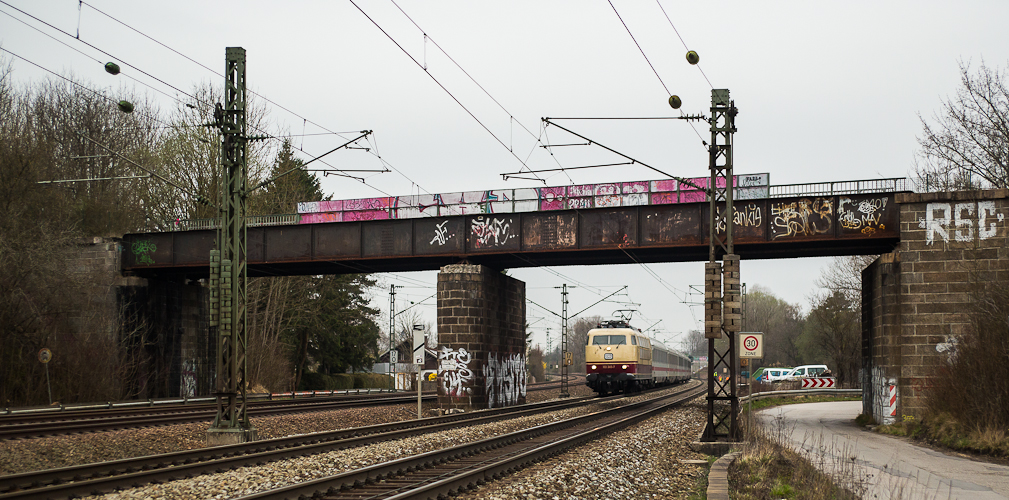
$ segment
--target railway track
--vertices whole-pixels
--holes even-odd
[[[622,398],[622,395],[608,398],[582,398],[541,403],[355,428],[181,452],[18,474],[0,477],[0,500],[19,498],[63,498],[108,492],[140,485],[193,476],[302,456],[355,447],[463,426],[482,424],[522,416],[559,410]]]
[[[242,497],[241,500],[274,500],[307,498],[332,500],[371,499],[440,499],[479,486],[607,434],[618,431],[702,394],[705,388],[699,383],[692,381],[687,389],[661,397],[630,404],[475,442],[395,460],[340,474]]]
[[[155,407],[148,407],[114,408],[95,408],[80,410],[51,411],[0,415],[0,439],[20,439],[179,424],[211,421],[216,414],[216,406],[212,403],[163,405]],[[309,399],[279,399],[267,401],[250,401],[249,413],[251,417],[262,417],[314,411],[326,411],[373,405],[416,404],[416,393],[398,392],[369,395],[314,396]],[[557,381],[528,385],[527,391],[551,390],[560,387]],[[434,391],[422,393],[422,401],[427,402],[436,401],[437,397]]]

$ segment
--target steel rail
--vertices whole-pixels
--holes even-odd
[[[160,408],[157,412],[136,414],[131,410],[123,410],[127,413],[107,413],[101,416],[93,412],[84,412],[80,414],[62,414],[52,415],[41,421],[17,422],[0,422],[0,440],[17,439],[145,427],[211,421],[216,413],[216,409],[210,404],[204,408],[184,407],[171,411],[167,408]],[[398,396],[369,399],[360,399],[298,402],[286,401],[275,402],[271,405],[257,407],[249,413],[254,417],[272,416],[296,413],[336,410],[363,406],[405,404],[416,403],[416,396],[399,394]],[[430,395],[422,397],[427,402],[436,400],[436,396]],[[61,417],[56,419],[51,416]]]
[[[112,491],[158,481],[165,481],[229,469],[359,446],[454,428],[485,423],[532,414],[541,413],[619,399],[624,396],[613,396],[609,398],[590,397],[570,400],[561,400],[465,413],[294,436],[260,441],[141,457],[4,476],[0,476],[0,500],[31,498],[66,498]]]
[[[443,498],[490,481],[608,433],[623,429],[703,393],[704,387],[694,381],[687,390],[653,399],[630,404],[445,449],[438,450],[375,465],[341,474],[241,497],[241,500],[270,500],[300,498],[319,498],[338,499],[349,498],[428,499]],[[662,402],[674,398],[673,402]]]
[[[58,412],[34,413],[0,416],[0,440],[18,439],[156,426],[200,422],[212,419],[216,411],[215,405],[209,403],[195,405],[189,404],[154,407],[114,408],[110,409],[103,405],[84,410],[69,410]],[[415,393],[397,392],[369,396],[359,395],[345,395],[312,400],[282,399],[266,401],[251,401],[250,414],[254,417],[261,417],[304,412],[337,410],[342,408],[375,405],[411,404],[416,401]],[[527,386],[527,392],[557,389],[559,382],[546,382]],[[423,401],[430,402],[437,399],[433,391],[424,391]]]

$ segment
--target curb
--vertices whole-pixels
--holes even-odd
[[[740,452],[734,452],[722,456],[711,465],[708,476],[707,500],[729,500],[728,468],[740,454]]]

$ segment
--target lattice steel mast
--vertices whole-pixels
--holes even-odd
[[[246,385],[247,316],[246,225],[248,186],[247,146],[250,139],[247,135],[246,51],[239,47],[227,47],[226,54],[224,105],[216,105],[214,125],[220,129],[222,135],[221,214],[217,250],[211,251],[211,277],[210,281],[211,303],[211,333],[217,336],[217,364],[216,383],[217,415],[208,432],[208,444],[220,444],[253,441],[256,437],[256,429],[252,426],[247,412]]]
[[[732,141],[735,130],[734,119],[738,112],[726,89],[712,89],[709,158],[710,182],[709,261],[705,266],[705,335],[708,340],[708,371],[707,422],[701,441],[738,440],[740,434],[737,419],[739,405],[736,393],[736,338],[741,326],[739,256],[734,254],[732,234],[734,216],[733,211],[733,178]],[[727,401],[730,407],[728,413],[716,414],[716,401]],[[727,347],[723,350],[718,349],[715,341],[722,338],[723,332],[727,335]],[[719,373],[728,375],[723,381]],[[716,260],[720,253],[723,263]]]

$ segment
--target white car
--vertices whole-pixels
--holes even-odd
[[[828,370],[826,365],[802,365],[791,370],[784,378],[788,380],[796,380],[804,378],[816,377]]]

